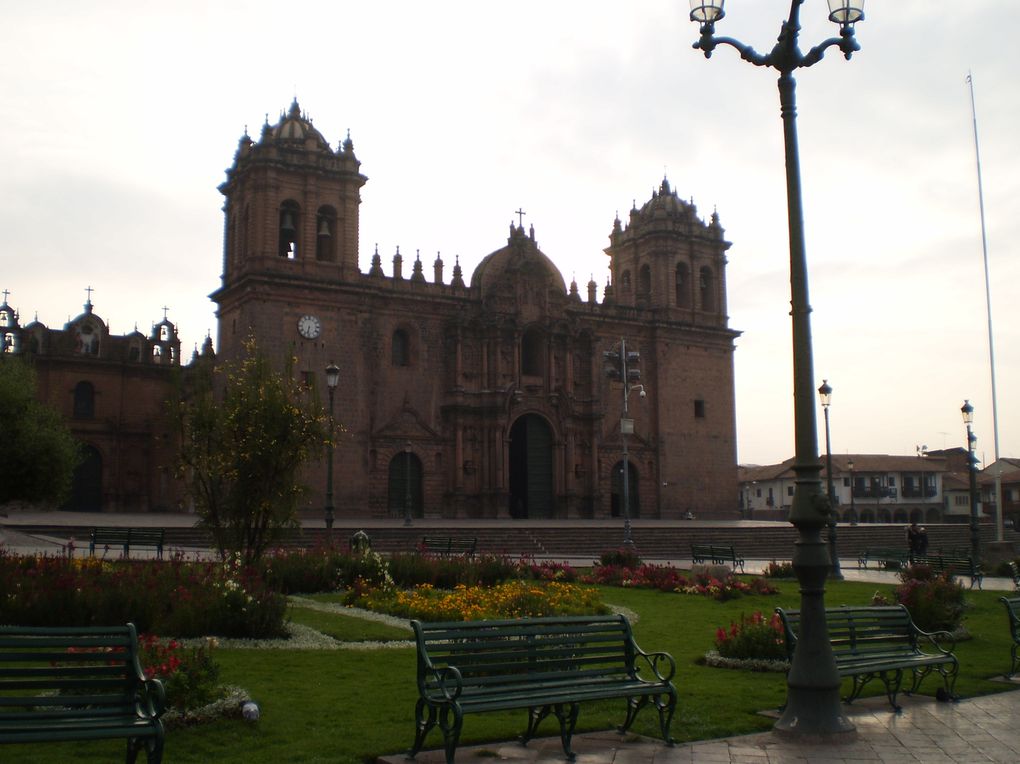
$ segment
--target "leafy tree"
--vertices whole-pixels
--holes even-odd
[[[39,401],[36,396],[36,376],[33,368],[20,357],[0,356],[0,441],[3,445],[4,453],[0,475],[0,505],[13,501],[37,502],[58,505],[65,501],[70,492],[74,470],[80,460],[80,445],[71,434],[57,411]]]
[[[274,371],[266,357],[260,353],[253,338],[245,342],[245,358],[216,369],[208,368],[200,371],[184,385],[172,409],[180,433],[180,473],[195,504],[201,525],[211,532],[216,547],[223,559],[237,551],[247,564],[260,558],[266,549],[279,540],[286,529],[297,527],[297,506],[305,487],[300,481],[300,468],[307,460],[319,454],[329,438],[328,421],[319,402],[310,399],[308,391],[292,378],[293,358],[283,374]]]

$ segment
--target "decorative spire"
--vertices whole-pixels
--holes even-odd
[[[384,274],[381,264],[381,257],[378,250],[378,244],[376,243],[369,275],[375,277],[382,277]]]
[[[452,285],[461,288],[465,287],[462,269],[459,263],[459,255],[455,255],[455,265],[453,271],[453,276]]]
[[[425,278],[423,272],[423,268],[420,256],[420,250],[416,250],[416,259],[414,263],[411,277],[411,281],[417,283],[425,283]]]

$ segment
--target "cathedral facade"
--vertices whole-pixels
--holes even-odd
[[[388,276],[377,251],[366,274],[358,266],[360,190],[367,180],[349,137],[335,151],[295,104],[273,125],[266,123],[257,141],[244,134],[222,187],[225,217],[222,284],[211,296],[218,308],[218,359],[238,359],[249,335],[273,359],[296,358],[295,370],[323,401],[327,398],[326,366],[341,368],[335,399],[334,503],[339,517],[528,518],[665,518],[738,516],[733,354],[737,332],[729,328],[726,307],[726,242],[717,214],[705,221],[664,182],[645,204],[613,222],[607,249],[611,278],[599,303],[593,281],[582,294],[538,247],[534,231],[512,224],[504,245],[484,258],[467,279],[456,262],[448,279],[444,261],[406,263],[397,250]],[[308,468],[309,509],[323,506],[327,473],[325,461]],[[631,375],[628,386],[606,373],[605,362],[625,344]]]
[[[94,512],[177,511],[187,506],[183,489],[175,477],[177,454],[173,427],[167,419],[166,401],[176,391],[176,377],[182,368],[180,343],[175,325],[165,317],[146,335],[137,330],[125,335],[112,334],[106,321],[94,310],[90,287],[83,312],[60,328],[51,328],[36,320],[23,325],[18,310],[8,304],[6,292],[0,305],[0,351],[5,357],[21,356],[34,366],[38,398],[60,413],[81,446],[81,461],[74,474],[71,494],[64,509]],[[211,339],[207,339],[202,352],[207,362],[214,362]],[[192,356],[192,364],[199,359],[197,352]]]

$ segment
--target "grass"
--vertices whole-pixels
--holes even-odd
[[[167,738],[165,761],[169,764],[207,762],[364,764],[379,755],[403,751],[412,741],[415,697],[415,650],[410,648],[363,651],[217,650],[224,682],[244,686],[263,709],[257,725],[231,719],[171,732]],[[707,598],[605,587],[603,600],[635,610],[639,617],[634,629],[638,644],[648,651],[667,650],[677,659],[678,671],[674,681],[681,696],[672,732],[680,742],[764,731],[774,723],[756,712],[781,706],[786,692],[784,675],[708,668],[697,662],[713,646],[714,630],[758,609],[768,614],[775,606],[796,607],[799,603],[796,582],[784,582],[779,596],[746,597],[722,603]],[[987,680],[1008,668],[1010,640],[999,592],[967,592],[971,607],[965,622],[973,638],[956,647],[962,669],[956,691],[965,697],[1007,690],[1011,686]],[[4,746],[3,754],[26,764],[46,764],[55,761],[105,762],[123,758],[124,741],[63,744]],[[475,714],[465,718],[463,745],[509,740],[524,729],[523,712]],[[867,604],[877,589],[888,595],[893,587],[847,582],[828,583],[826,604]],[[585,705],[579,719],[579,730],[610,729],[623,719],[622,703]],[[339,639],[350,640],[353,618],[294,608],[294,620],[328,630]],[[647,708],[634,725],[633,732],[657,738],[656,714]],[[933,696],[937,677],[926,678],[921,694]],[[434,731],[426,742],[427,748],[440,748],[441,736]],[[555,734],[555,722],[546,721],[539,734]]]
[[[295,623],[310,627],[342,642],[359,642],[376,641],[383,642],[405,640],[410,640],[413,636],[411,631],[349,615],[329,613],[294,605],[288,611],[288,618]]]

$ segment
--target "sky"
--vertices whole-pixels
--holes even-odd
[[[23,319],[58,328],[80,312],[90,285],[95,312],[117,333],[150,329],[167,308],[188,353],[217,330],[209,294],[219,285],[223,232],[221,184],[245,129],[256,139],[265,120],[275,123],[294,98],[334,147],[349,133],[369,183],[362,189],[360,265],[366,273],[376,244],[388,274],[397,245],[405,256],[420,251],[426,269],[440,252],[450,273],[458,256],[467,278],[483,256],[502,247],[517,209],[567,281],[606,283],[608,238],[614,218],[647,201],[663,177],[706,218],[716,209],[731,247],[727,269],[729,326],[740,331],[735,354],[738,461],[745,464],[774,464],[794,454],[788,234],[783,141],[775,71],[752,66],[724,45],[709,60],[691,47],[699,33],[683,0],[520,0],[513,2],[338,0],[331,2],[50,0],[39,3],[4,3],[0,42],[0,284]],[[1020,154],[1017,143],[1020,5],[1010,0],[969,0],[965,13],[926,0],[868,1],[856,31],[861,50],[848,62],[833,48],[818,65],[797,72],[798,121],[816,380],[833,386],[830,414],[833,453],[910,453],[965,445],[960,406],[972,401],[978,456],[989,464],[995,455],[986,291],[973,114],[977,114],[994,339],[1000,455],[1020,457]],[[716,31],[767,52],[791,8],[785,0],[730,1]],[[806,0],[801,12],[803,51],[838,33],[822,0]]]

